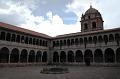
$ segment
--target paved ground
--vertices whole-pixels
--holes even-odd
[[[39,66],[35,67],[12,67],[0,68],[0,79],[120,79],[120,67],[86,67],[70,66],[72,67],[68,66],[70,72],[65,74],[41,74],[40,71],[43,67],[42,66],[38,67]]]

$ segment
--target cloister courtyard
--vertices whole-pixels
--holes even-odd
[[[87,66],[89,67],[85,66],[64,66],[68,68],[69,68],[69,73],[61,74],[43,74],[39,72],[46,66],[27,66],[25,67],[0,67],[0,79],[120,79],[120,67],[108,67],[98,66],[100,67],[92,66]]]

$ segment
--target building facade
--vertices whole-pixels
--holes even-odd
[[[86,14],[82,14],[81,21],[81,32],[74,33],[56,36],[57,37],[51,37],[47,35],[36,32],[29,30],[21,28],[8,24],[0,22],[0,63],[37,63],[41,64],[45,63],[62,64],[84,64],[86,60],[91,60],[89,61],[93,64],[103,64],[110,63],[115,64],[120,63],[120,28],[119,28],[104,30],[103,26],[103,22],[104,22],[100,13],[100,12],[91,6],[90,7],[85,13]]]

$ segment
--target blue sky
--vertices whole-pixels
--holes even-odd
[[[119,11],[120,4],[119,6],[120,0],[82,0],[0,0],[0,22],[3,22],[18,26],[19,27],[20,27],[32,30],[52,36],[71,33],[80,32],[81,28],[80,21],[79,23],[82,13],[84,13],[90,6],[90,1],[94,8],[98,9],[99,11],[102,15],[104,22],[104,28],[107,29],[115,28],[120,27],[120,21],[119,23],[120,13],[120,9]]]

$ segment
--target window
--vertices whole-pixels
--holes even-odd
[[[87,30],[88,28],[88,26],[86,22],[84,25],[84,30]]]
[[[90,16],[87,17],[90,19]]]
[[[96,27],[96,22],[92,22],[92,28],[95,29]]]

